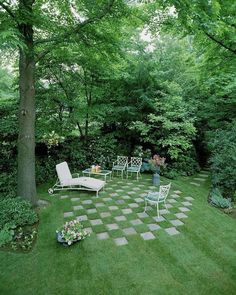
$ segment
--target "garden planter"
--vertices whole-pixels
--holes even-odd
[[[152,178],[153,182],[154,187],[155,186],[159,186],[160,184],[160,175],[156,173],[152,175],[154,176]]]
[[[79,241],[81,240],[77,240],[71,241],[73,242],[69,245],[66,241],[61,235],[59,232],[58,232],[56,236],[58,242],[62,244],[63,246],[67,247]]]

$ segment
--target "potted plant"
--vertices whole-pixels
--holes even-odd
[[[83,230],[83,225],[77,220],[67,221],[63,226],[56,230],[57,237],[57,241],[65,246],[69,246],[78,241],[85,239],[89,234],[84,228]]]
[[[160,183],[160,167],[165,165],[165,160],[167,159],[159,156],[160,155],[155,154],[152,158],[153,159],[149,160],[149,165],[150,169],[153,173],[153,185],[154,185],[158,186]]]

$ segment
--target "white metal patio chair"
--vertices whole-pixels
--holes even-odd
[[[96,195],[98,198],[98,192],[104,187],[105,183],[105,181],[104,181],[89,177],[79,177],[79,174],[75,174],[78,176],[74,178],[73,178],[69,169],[67,162],[63,162],[57,165],[56,166],[56,170],[58,177],[57,181],[56,182],[53,187],[48,190],[49,194],[53,194],[55,192],[53,191],[70,190],[81,190],[96,191]]]
[[[145,198],[145,207],[144,212],[146,212],[147,204],[149,203],[152,205],[156,205],[157,209],[157,214],[158,218],[160,217],[159,212],[159,205],[160,203],[164,203],[166,210],[167,208],[166,203],[166,199],[169,193],[170,187],[171,187],[171,183],[167,184],[169,185],[163,185],[159,187],[159,192],[149,192]]]
[[[113,162],[112,171],[113,172],[117,171],[117,174],[120,170],[121,174],[121,176],[123,180],[123,175],[125,170],[128,163],[128,157],[124,156],[117,156],[117,160]]]
[[[136,157],[131,157],[131,161],[128,163],[127,168],[127,177],[128,179],[128,174],[136,173],[137,177],[137,181],[139,176],[141,177],[140,171],[142,164],[142,158]]]

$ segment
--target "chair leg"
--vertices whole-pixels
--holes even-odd
[[[160,216],[159,215],[159,207],[158,203],[156,203],[157,207],[157,214],[158,220]]]
[[[145,198],[145,205],[144,212],[146,212],[147,200]]]
[[[164,202],[166,210],[168,210],[165,200]]]

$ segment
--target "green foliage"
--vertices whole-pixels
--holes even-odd
[[[34,229],[30,228],[30,229],[20,227],[15,230],[14,235],[10,244],[13,250],[18,250],[29,251],[32,247],[37,234],[37,231]]]
[[[210,159],[211,168],[212,176],[212,183],[214,187],[219,187],[223,193],[223,196],[229,198],[233,198],[236,188],[236,137],[235,138],[236,130],[236,124],[234,123],[228,125],[226,129],[219,130],[214,133],[214,137],[212,139],[212,132],[211,135],[211,140],[209,146],[212,151],[212,155]]]
[[[18,226],[29,225],[33,224],[38,221],[38,217],[34,210],[33,211],[31,205],[28,201],[23,200],[19,197],[15,198],[12,198],[0,199],[0,230],[2,230],[6,224],[17,227]]]
[[[210,198],[209,200],[212,205],[216,207],[223,208],[231,208],[231,202],[227,199],[223,198],[223,197],[219,189],[218,188],[214,188],[214,190],[213,188],[210,194]]]
[[[8,225],[10,224],[5,224],[1,230],[0,231],[0,247],[5,246],[3,245],[7,244],[12,241],[14,234],[13,226]]]

